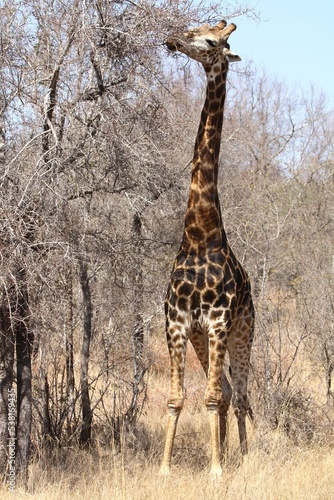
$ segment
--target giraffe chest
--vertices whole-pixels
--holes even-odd
[[[206,330],[210,324],[223,321],[227,325],[232,324],[233,320],[238,316],[238,312],[244,293],[241,276],[238,276],[235,269],[232,270],[230,265],[219,266],[214,263],[207,263],[206,261],[205,265],[195,267],[183,266],[175,267],[172,273],[170,284],[168,288],[166,299],[166,312],[167,316],[171,322],[184,324],[189,330]]]
[[[222,281],[213,288],[199,287],[195,284],[190,282],[183,282],[176,280],[171,283],[167,293],[166,302],[171,319],[182,318],[190,325],[196,324],[200,328],[204,329],[206,324],[213,320],[220,318],[227,311],[234,309],[235,295],[234,290],[224,287]]]

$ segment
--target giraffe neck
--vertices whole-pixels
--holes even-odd
[[[186,250],[194,249],[198,251],[215,250],[221,249],[225,235],[223,228],[217,187],[218,173],[218,160],[220,147],[226,86],[227,63],[218,63],[209,67],[204,66],[207,76],[207,83],[206,96],[196,140],[192,165],[192,177],[187,210],[185,220],[184,236],[182,246]]]

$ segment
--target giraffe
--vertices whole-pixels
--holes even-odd
[[[203,65],[207,78],[206,96],[195,144],[192,166],[192,176],[182,242],[173,266],[165,302],[166,324],[166,335],[170,358],[171,388],[168,403],[168,414],[165,447],[160,472],[165,475],[169,474],[173,445],[178,419],[184,403],[184,372],[187,342],[190,340],[206,374],[205,404],[208,412],[211,438],[211,475],[222,476],[220,461],[221,447],[225,442],[227,413],[232,397],[232,389],[223,369],[224,358],[227,350],[229,356],[233,394],[233,405],[237,419],[241,451],[243,455],[247,453],[246,416],[248,410],[247,387],[250,355],[254,328],[254,311],[249,280],[245,271],[233,253],[228,243],[222,220],[217,188],[218,166],[228,66],[229,61],[240,61],[240,57],[232,52],[228,43],[229,36],[237,27],[223,21],[214,26],[205,25],[191,30],[181,35],[171,35],[165,43],[170,51],[180,51]]]

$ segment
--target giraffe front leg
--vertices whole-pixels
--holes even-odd
[[[211,439],[211,464],[210,473],[214,478],[222,476],[222,469],[220,463],[220,436],[219,413],[218,408],[212,409],[208,408],[209,416],[210,427]]]
[[[223,365],[226,348],[226,342],[222,341],[217,334],[212,338],[209,337],[209,360],[208,381],[205,396],[205,402],[209,415],[211,439],[211,450],[212,454],[211,459],[211,468],[210,472],[213,477],[222,476],[222,469],[220,463],[220,445],[221,439],[220,416],[220,411],[222,400],[222,383]]]
[[[166,476],[170,474],[170,465],[172,453],[177,424],[180,413],[181,410],[177,411],[173,410],[174,409],[169,408],[169,412],[167,424],[165,445],[162,463],[161,465],[160,472],[162,475]]]
[[[170,465],[175,435],[178,421],[184,402],[184,370],[186,350],[186,345],[187,341],[185,336],[178,335],[176,336],[177,342],[173,341],[173,337],[170,337],[169,347],[171,367],[171,390],[167,405],[168,407],[168,414],[165,445],[162,463],[160,470],[161,475],[168,475],[170,472]]]

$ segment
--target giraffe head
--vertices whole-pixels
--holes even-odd
[[[205,65],[212,65],[218,62],[231,61],[240,61],[241,59],[238,55],[232,52],[228,43],[228,39],[231,33],[236,29],[236,25],[232,23],[228,25],[224,19],[218,24],[213,26],[207,25],[192,29],[180,35],[171,35],[166,41],[167,48],[172,51],[179,51],[185,54],[189,57]]]

